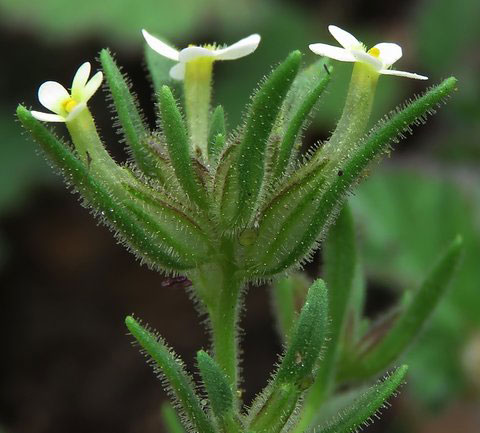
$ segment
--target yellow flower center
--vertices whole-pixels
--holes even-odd
[[[374,57],[377,58],[378,58],[380,54],[380,50],[378,48],[374,47],[373,47],[368,51],[368,55],[369,54]]]
[[[77,103],[74,99],[70,97],[70,98],[64,101],[62,105],[63,105],[64,109],[69,113],[74,109],[77,104]]]

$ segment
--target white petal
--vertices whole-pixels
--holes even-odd
[[[71,121],[72,120],[80,114],[80,112],[84,110],[87,106],[85,102],[83,102],[78,104],[74,107],[74,108],[68,115],[65,120],[67,122]]]
[[[379,70],[380,74],[387,75],[391,75],[410,78],[415,79],[423,80],[427,80],[428,78],[429,77],[424,76],[414,73],[409,72],[392,70],[388,69]]]
[[[71,97],[77,100],[80,99],[84,88],[88,80],[91,70],[91,66],[89,62],[84,62],[77,71],[73,79],[71,90]]]
[[[352,55],[350,51],[346,50],[346,49],[324,44],[320,43],[310,44],[309,48],[316,54],[328,57],[336,60],[350,62],[355,62],[356,58]]]
[[[178,63],[170,69],[169,73],[171,78],[177,80],[183,80],[185,75],[185,63]]]
[[[99,88],[102,82],[103,78],[103,74],[100,70],[91,78],[82,90],[81,97],[78,101],[81,102],[87,102]]]
[[[361,51],[354,50],[350,53],[355,57],[356,61],[357,61],[368,64],[374,68],[375,70],[380,71],[383,67],[383,63],[377,58],[365,52]]]
[[[383,64],[386,69],[393,64],[402,57],[402,49],[399,45],[392,43],[380,43],[372,47],[378,49],[380,53],[378,57]]]
[[[219,60],[232,60],[240,58],[248,55],[254,52],[257,48],[260,42],[261,38],[259,34],[253,34],[225,48],[221,49],[215,51],[216,58]]]
[[[39,112],[37,111],[31,111],[32,116],[38,120],[48,122],[65,122],[65,118],[56,114]]]
[[[69,93],[62,85],[57,82],[51,81],[47,81],[41,85],[38,91],[38,97],[41,104],[46,108],[58,114],[62,111],[62,103],[70,97]]]
[[[191,46],[181,50],[179,54],[179,62],[183,63],[202,57],[215,57],[215,52],[206,48],[197,46]]]
[[[363,46],[361,42],[356,39],[353,35],[338,27],[333,25],[329,25],[328,29],[331,34],[343,48],[348,49],[346,50],[353,49],[357,49]]]
[[[153,36],[143,29],[142,33],[148,45],[155,51],[161,55],[172,60],[177,61],[179,60],[179,52],[175,49],[166,44],[157,38]]]

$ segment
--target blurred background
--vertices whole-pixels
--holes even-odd
[[[40,109],[36,94],[39,85],[48,79],[68,84],[81,62],[95,60],[100,48],[110,47],[128,75],[153,126],[152,86],[145,72],[141,27],[167,39],[179,47],[204,42],[230,43],[257,31],[264,38],[256,54],[235,62],[216,63],[214,100],[225,105],[231,129],[240,121],[242,109],[259,80],[292,49],[302,49],[307,63],[315,58],[306,48],[312,42],[335,43],[327,31],[327,24],[339,24],[370,46],[380,41],[400,42],[405,53],[397,68],[430,76],[429,86],[453,74],[460,80],[457,94],[425,127],[417,128],[352,196],[362,256],[368,277],[367,315],[374,317],[386,309],[406,291],[416,287],[441,250],[458,232],[466,240],[466,255],[456,280],[425,330],[405,358],[411,366],[408,383],[391,408],[368,431],[398,433],[480,432],[480,51],[479,0],[406,0],[402,2],[316,0],[235,0],[87,0],[68,2],[61,0],[0,0],[0,291],[2,342],[0,361],[0,433],[83,432],[163,432],[159,414],[164,392],[136,349],[132,349],[123,325],[125,315],[133,312],[160,331],[191,368],[195,352],[209,341],[183,288],[171,284],[139,264],[79,205],[21,130],[13,115],[18,102]],[[245,392],[248,401],[263,387],[281,346],[273,328],[267,287],[250,289],[243,321]],[[336,62],[333,82],[306,137],[310,144],[328,136],[341,112],[352,65]],[[380,81],[372,121],[425,89],[425,82],[385,76]],[[100,91],[90,104],[110,151],[121,161],[127,158],[112,125],[109,105]],[[318,258],[308,270],[313,276],[321,265]]]

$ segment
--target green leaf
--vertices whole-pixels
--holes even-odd
[[[143,327],[131,316],[127,316],[125,322],[128,329],[148,355],[155,363],[154,370],[164,377],[164,386],[182,409],[194,429],[203,433],[215,433],[215,429],[202,408],[201,403],[194,390],[193,381],[185,371],[183,364],[170,348],[168,348],[162,338],[154,334]]]
[[[335,384],[335,377],[339,346],[345,325],[346,314],[353,288],[356,266],[356,252],[354,222],[349,206],[345,206],[339,215],[337,220],[330,230],[323,249],[324,266],[323,276],[328,287],[330,321],[329,326],[329,342],[319,365],[315,381],[307,395],[301,417],[296,431],[304,431],[314,417],[323,401],[327,398]]]
[[[393,362],[400,357],[408,346],[419,333],[422,327],[442,298],[454,275],[460,260],[463,247],[462,239],[459,235],[451,244],[445,253],[433,268],[420,287],[410,300],[394,323],[380,341],[376,338],[371,342],[368,333],[359,344],[357,358],[353,360],[347,371],[340,372],[340,378],[362,378],[371,376],[386,368]]]
[[[300,132],[305,126],[307,120],[313,109],[329,83],[331,78],[330,71],[327,74],[323,69],[324,67],[328,68],[323,60],[321,60],[307,68],[298,75],[289,94],[291,99],[288,110],[284,116],[284,121],[286,125],[283,137],[279,147],[279,151],[274,172],[274,178],[280,178],[292,162],[292,158],[294,150],[294,146],[299,136]]]
[[[124,136],[138,167],[146,174],[152,177],[163,177],[161,173],[157,170],[154,152],[148,145],[147,137],[149,132],[143,120],[143,115],[140,111],[136,97],[130,91],[130,86],[119,69],[115,61],[110,53],[107,49],[103,49],[100,54],[100,58],[105,75],[113,100],[123,132]]]
[[[319,199],[315,204],[317,209],[310,217],[307,225],[303,219],[300,223],[304,225],[302,233],[293,236],[286,230],[275,240],[279,244],[287,244],[291,246],[284,251],[274,250],[278,253],[257,262],[266,264],[263,270],[259,269],[265,276],[274,275],[287,269],[308,257],[315,248],[317,240],[334,217],[336,211],[343,201],[350,189],[364,177],[367,168],[389,150],[391,141],[400,139],[407,132],[411,131],[411,124],[423,124],[427,115],[433,113],[436,107],[440,105],[456,87],[457,80],[451,77],[431,89],[422,96],[411,102],[403,109],[393,115],[387,120],[382,120],[377,126],[364,140],[363,144],[356,147],[355,151],[345,159],[333,167],[325,166],[326,185],[318,192]],[[312,168],[308,163],[303,172],[297,175],[304,178],[311,176]],[[291,234],[298,230],[298,225],[292,225]],[[298,206],[305,206],[302,200]],[[313,165],[319,163],[312,160]],[[271,255],[269,250],[264,251]]]
[[[214,111],[211,118],[209,131],[208,138],[208,153],[210,161],[215,161],[216,159],[223,149],[225,143],[226,135],[225,121],[224,116],[224,112],[223,108],[220,104]]]
[[[363,427],[370,424],[371,417],[375,415],[384,406],[386,402],[403,383],[408,367],[403,365],[379,382],[370,388],[364,393],[342,409],[336,416],[319,425],[315,426],[314,430],[319,433],[349,433],[357,431]]]
[[[298,51],[293,51],[286,60],[273,71],[255,95],[253,99],[252,105],[247,117],[244,136],[239,146],[238,161],[238,178],[239,198],[237,206],[237,215],[242,223],[248,222],[256,207],[257,200],[261,190],[265,173],[265,156],[269,137],[281,108],[286,95],[298,71],[302,54]]]
[[[22,124],[30,133],[35,140],[39,144],[49,160],[59,169],[68,182],[73,184],[80,193],[95,210],[99,216],[113,228],[116,235],[145,260],[149,263],[162,269],[174,272],[183,271],[192,267],[194,262],[181,261],[171,248],[162,243],[157,239],[153,240],[148,231],[140,225],[138,219],[125,208],[125,201],[121,198],[115,199],[112,195],[107,186],[93,177],[87,166],[82,163],[67,145],[58,140],[46,127],[32,116],[29,110],[20,105],[17,109],[17,115]]]
[[[165,427],[168,433],[186,433],[186,432],[179,419],[175,411],[172,407],[170,403],[165,402],[162,404],[161,411],[162,419]]]
[[[204,385],[208,395],[211,408],[214,414],[223,430],[230,432],[228,433],[240,432],[241,428],[240,424],[236,418],[233,405],[234,399],[228,379],[218,364],[204,351],[197,352],[197,362]]]
[[[168,150],[177,179],[188,197],[201,208],[205,208],[206,204],[205,192],[199,183],[193,167],[187,130],[181,114],[169,87],[164,85],[158,94],[163,130],[166,140]]]
[[[248,432],[255,432],[276,433],[282,430],[297,406],[300,396],[312,385],[314,374],[314,369],[324,342],[328,320],[328,296],[326,286],[322,280],[316,280],[310,288],[306,300],[292,334],[290,343],[272,382],[263,393],[269,395],[262,406],[254,403],[252,410],[256,413],[248,428]]]

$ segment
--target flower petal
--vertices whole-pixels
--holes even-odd
[[[88,80],[91,70],[91,66],[89,62],[85,62],[80,66],[75,75],[73,79],[71,90],[71,94],[72,98],[76,100],[80,100],[84,88]]]
[[[62,112],[62,103],[71,96],[66,89],[62,85],[57,82],[51,81],[47,81],[41,85],[38,91],[38,97],[41,104],[46,108],[53,112],[58,114]]]
[[[31,111],[32,116],[38,120],[48,122],[65,122],[65,118],[56,114],[40,112],[31,110],[33,111]]]
[[[191,46],[181,50],[179,54],[179,61],[183,63],[202,57],[215,57],[215,51],[203,47],[195,46]]]
[[[82,90],[81,97],[78,101],[79,102],[87,102],[99,88],[103,80],[103,74],[100,70],[91,78]]]
[[[172,60],[177,61],[179,60],[179,52],[175,49],[166,44],[157,38],[153,36],[143,29],[142,33],[148,45],[155,51],[161,55]]]
[[[67,122],[71,121],[72,120],[80,114],[80,112],[84,110],[87,107],[86,102],[82,102],[78,104],[77,104],[74,108],[68,115],[65,120]]]
[[[351,34],[344,30],[338,27],[333,25],[329,25],[328,29],[331,34],[343,48],[348,49],[346,50],[353,49],[358,49],[364,45],[359,41]]]
[[[260,35],[256,34],[253,34],[231,45],[222,49],[215,50],[215,55],[218,60],[232,60],[240,58],[248,55],[254,52],[257,48],[259,44],[261,39]]]
[[[380,53],[378,57],[383,64],[385,69],[393,64],[402,57],[402,48],[398,45],[394,43],[380,43],[372,47],[378,49]]]
[[[336,60],[350,62],[355,62],[356,58],[351,54],[351,52],[345,49],[325,44],[319,43],[314,44],[310,44],[309,48],[316,54],[328,57]]]
[[[185,63],[178,63],[171,68],[169,72],[171,78],[177,80],[183,80],[185,75]]]
[[[380,71],[383,67],[383,64],[381,60],[365,52],[361,51],[354,50],[350,53],[355,57],[356,61],[357,61],[368,64],[373,67],[376,71]]]
[[[415,79],[423,80],[427,80],[429,78],[415,73],[387,69],[383,69],[379,71],[380,74],[387,75],[391,75],[410,78]]]

